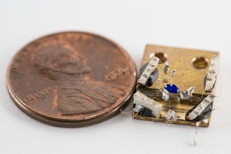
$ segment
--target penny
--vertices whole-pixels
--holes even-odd
[[[46,123],[58,126],[68,127],[83,126],[88,125],[102,121],[116,114],[128,101],[132,94],[136,83],[136,69],[134,64],[127,52],[115,43],[101,36],[94,34],[82,32],[63,32],[49,35],[38,39],[30,43],[21,49],[13,58],[8,68],[7,77],[7,84],[10,95],[17,106],[30,116]]]

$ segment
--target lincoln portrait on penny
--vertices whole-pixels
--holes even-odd
[[[65,116],[72,115],[89,113],[94,112],[107,107],[112,104],[116,102],[119,96],[123,96],[124,92],[122,88],[117,87],[109,82],[99,81],[95,80],[90,74],[94,71],[90,68],[88,59],[85,57],[78,51],[70,45],[65,44],[65,45],[59,42],[55,42],[49,45],[45,45],[36,51],[33,58],[33,62],[34,66],[39,73],[54,83],[55,88],[55,92],[52,104],[54,109],[56,109],[60,114]]]

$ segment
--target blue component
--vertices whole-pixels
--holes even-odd
[[[165,86],[164,88],[170,93],[177,93],[178,89],[179,89],[176,85],[172,84],[167,84],[166,88]]]

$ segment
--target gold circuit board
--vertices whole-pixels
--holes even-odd
[[[208,74],[211,63],[211,58],[215,57],[219,58],[219,52],[201,50],[180,48],[164,46],[154,45],[146,45],[146,46],[142,62],[142,66],[149,63],[150,59],[154,56],[158,58],[159,62],[157,67],[158,71],[158,76],[152,84],[152,85],[148,87],[143,85],[137,84],[137,91],[138,91],[157,102],[162,106],[159,117],[151,116],[146,116],[136,112],[133,110],[132,116],[136,119],[155,121],[169,123],[189,125],[195,125],[203,127],[208,127],[210,122],[211,117],[209,116],[206,120],[202,120],[198,123],[194,121],[190,121],[185,118],[187,113],[191,110],[197,106],[210,94],[215,95],[215,87],[210,92],[205,91],[206,77]],[[162,93],[167,84],[171,85],[175,85],[179,88],[179,92],[176,93],[169,93],[170,99],[166,101],[162,99]],[[196,88],[195,89],[190,98],[191,99],[181,100],[178,93],[187,89],[192,86]],[[169,111],[174,111],[176,119],[172,120],[165,119]],[[166,63],[170,66],[167,73],[165,72]],[[172,71],[175,71],[175,74],[173,75]]]

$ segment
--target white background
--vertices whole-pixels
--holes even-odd
[[[11,153],[24,154],[40,154],[45,153],[49,154],[70,153],[82,154],[86,153],[95,154],[99,153],[112,154],[126,153],[133,154],[157,154],[164,153],[169,154],[176,153],[189,154],[208,153],[212,154],[219,153],[231,153],[231,101],[230,96],[231,81],[231,66],[230,62],[231,58],[231,6],[230,1],[219,0],[215,1],[211,0],[161,0],[157,1],[153,0],[142,0],[138,1],[134,0],[117,0],[113,1],[105,0],[100,1],[56,0],[51,1],[47,0],[0,0],[0,154],[7,154]],[[131,115],[121,114],[102,123],[82,128],[66,129],[68,128],[59,128],[43,124],[29,117],[20,111],[13,103],[9,97],[6,89],[5,78],[7,66],[13,55],[23,46],[34,39],[47,34],[67,30],[76,30],[87,31],[97,33],[107,37],[113,40],[125,48],[134,60],[138,68],[139,68],[145,45],[149,43],[181,47],[214,50],[220,51],[221,55],[221,63],[217,98],[210,128],[199,128],[198,133],[196,137],[197,145],[195,146],[192,141],[195,133],[195,127],[175,125],[169,125],[158,123],[134,120],[129,117]]]

